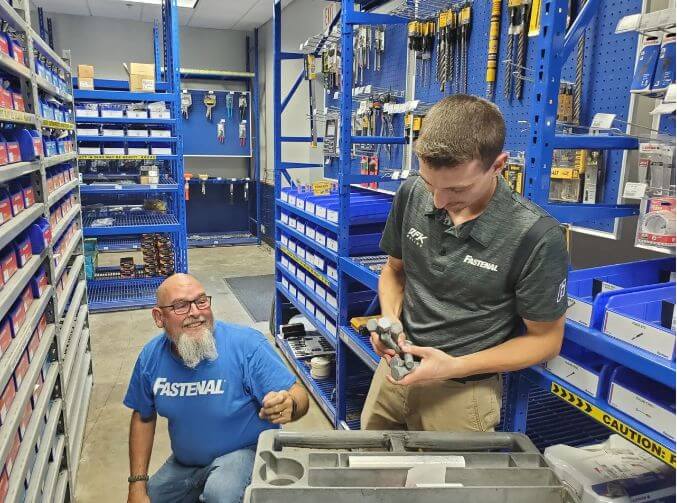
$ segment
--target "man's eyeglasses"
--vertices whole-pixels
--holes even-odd
[[[199,310],[203,310],[208,309],[211,305],[212,296],[201,296],[194,300],[190,301],[179,301],[173,304],[162,306],[157,306],[160,308],[171,308],[174,313],[178,315],[183,315],[189,313],[191,308],[191,304],[195,304],[196,308]]]

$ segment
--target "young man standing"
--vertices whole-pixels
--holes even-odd
[[[128,503],[168,503],[177,502],[239,503],[250,481],[258,436],[263,431],[302,417],[308,410],[308,396],[262,334],[254,329],[214,321],[210,298],[197,280],[188,274],[175,274],[164,281],[157,291],[157,304],[152,313],[156,326],[165,330],[144,347],[137,361],[124,402],[132,411],[129,442],[130,468]],[[168,419],[172,455],[152,477],[147,477],[158,414]]]
[[[389,256],[378,283],[382,315],[403,321],[402,348],[421,359],[420,367],[398,382],[389,377],[388,359],[395,353],[384,346],[373,332],[372,345],[382,359],[375,373],[361,418],[363,429],[398,429],[448,431],[490,431],[499,423],[502,391],[500,373],[522,369],[555,357],[560,351],[563,336],[568,258],[564,236],[556,224],[541,209],[510,190],[500,174],[509,156],[504,152],[505,124],[498,107],[482,98],[456,94],[437,103],[426,116],[415,147],[421,175],[405,182],[396,194],[380,245]],[[413,345],[403,344],[405,336]]]

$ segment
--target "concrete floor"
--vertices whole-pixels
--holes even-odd
[[[148,309],[122,312],[97,314],[90,315],[90,328],[93,359],[94,384],[89,409],[76,490],[77,501],[102,503],[126,501],[127,494],[129,421],[131,413],[122,402],[135,361],[144,344],[158,333]],[[216,319],[253,326],[269,336],[267,322],[254,323],[222,278],[271,274],[274,269],[274,257],[271,248],[264,246],[194,249],[189,251],[190,270],[204,285],[208,293],[213,296],[213,309]],[[149,473],[156,471],[170,453],[166,421],[159,419]],[[317,404],[311,398],[311,407],[307,416],[287,428],[305,431],[331,429],[331,425]],[[106,254],[99,257],[112,264],[118,260],[114,254]]]

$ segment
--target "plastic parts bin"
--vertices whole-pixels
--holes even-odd
[[[19,213],[25,209],[23,194],[23,187],[19,182],[15,182],[10,185],[9,191],[10,193],[12,212],[13,216],[17,216]]]
[[[19,235],[13,243],[13,247],[16,254],[18,267],[22,268],[26,265],[33,255],[32,247],[30,238],[27,232]]]
[[[30,238],[33,252],[36,254],[40,254],[51,242],[51,228],[48,220],[44,217],[40,217],[30,226],[29,231]]]
[[[40,298],[43,293],[47,288],[49,286],[49,282],[44,266],[39,268],[35,275],[31,280],[31,288],[34,298]]]

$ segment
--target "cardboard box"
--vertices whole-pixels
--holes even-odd
[[[129,73],[130,91],[135,92],[155,92],[155,64],[129,63]]]
[[[158,184],[159,182],[159,177],[157,176],[141,176],[140,179],[140,184],[145,185]]]
[[[78,65],[78,83],[79,89],[84,90],[94,90],[94,67],[91,65]]]

